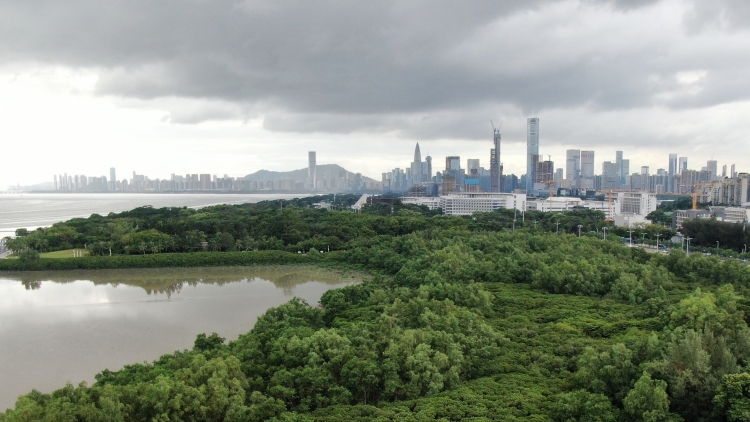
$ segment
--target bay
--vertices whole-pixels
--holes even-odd
[[[66,381],[93,383],[94,375],[105,369],[117,370],[128,364],[154,360],[163,354],[191,348],[197,334],[215,332],[229,340],[249,331],[259,316],[267,310],[298,296],[315,306],[325,291],[361,281],[360,275],[306,266],[266,266],[260,267],[174,268],[11,273],[0,273],[0,409],[13,408],[16,398],[35,389],[47,393],[64,386]]]
[[[125,211],[148,205],[158,208],[163,207],[191,207],[196,208],[221,204],[255,203],[266,200],[291,199],[306,196],[302,194],[186,194],[92,193],[68,193],[64,194],[48,193],[25,193],[21,194],[0,194],[0,238],[13,235],[17,228],[26,228],[30,230],[78,217],[87,217],[95,213],[103,215]]]

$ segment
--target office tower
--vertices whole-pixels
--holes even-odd
[[[555,181],[558,181],[563,180],[564,176],[564,172],[562,168],[557,168],[555,171],[555,175],[554,177]]]
[[[58,180],[57,175],[54,175],[54,190],[58,190]]]
[[[727,176],[727,165],[723,165],[722,168],[722,178],[726,178]]]
[[[566,150],[566,158],[565,179],[570,181],[577,180],[581,178],[581,150]]]
[[[527,163],[526,186],[526,195],[531,194],[534,190],[534,184],[536,177],[535,173],[536,165],[539,160],[539,119],[535,117],[527,119]]]
[[[688,169],[688,158],[686,157],[679,157],[678,162],[677,174],[681,173],[683,171]]]
[[[629,174],[630,174],[629,167],[629,159],[622,159],[619,167],[620,175],[620,185],[627,185],[626,180]]]
[[[677,174],[678,158],[677,154],[669,154],[668,181],[667,192],[676,192],[677,190],[675,186],[675,175]]]
[[[479,176],[480,159],[467,159],[467,175],[471,178],[478,178]]]
[[[649,166],[642,166],[641,169],[641,175],[646,176],[650,175],[649,174]]]
[[[429,181],[432,179],[432,157],[428,155],[425,160],[426,171],[425,174],[426,180]]]
[[[446,158],[446,162],[445,171],[447,172],[452,170],[456,171],[460,171],[460,157],[458,156],[447,156]]]
[[[621,179],[624,173],[623,170],[623,152],[621,151],[616,151],[616,159],[615,163],[617,164],[619,178],[620,177]]]
[[[111,169],[110,167],[110,175],[109,190],[114,191],[115,189],[116,174],[115,169],[113,166]]]
[[[317,185],[316,168],[316,151],[308,151],[308,182],[307,184],[309,189],[316,189]]]
[[[710,173],[710,178],[711,180],[717,177],[718,177],[718,168],[717,161],[713,160],[708,160],[707,163],[707,169]]]
[[[502,179],[503,177],[502,172],[501,149],[501,136],[499,128],[493,128],[493,144],[494,148],[491,149],[490,166],[490,175],[491,179],[490,184],[490,190],[493,192],[501,192],[503,185]]]
[[[616,162],[605,161],[602,165],[602,176],[601,189],[611,189],[618,188],[620,183],[620,174],[619,176],[620,169],[620,165]]]
[[[463,184],[462,176],[460,166],[460,156],[447,156],[446,159],[445,170],[443,176],[443,194],[458,192],[458,186]]]
[[[421,160],[421,153],[418,142],[415,148],[414,156],[414,160],[411,164],[410,168],[411,172],[411,185],[421,184],[424,180],[423,179],[423,172],[424,168],[423,164]]]
[[[594,169],[594,165],[595,151],[581,151],[581,178],[586,179],[593,179],[595,173]]]
[[[732,164],[731,167],[730,174],[731,172],[731,177],[733,178],[737,177],[737,173],[735,171],[735,164]]]

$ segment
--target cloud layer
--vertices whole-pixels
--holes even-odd
[[[442,1],[318,2],[296,1],[167,0],[161,1],[34,0],[0,3],[0,59],[4,64],[26,62],[99,69],[96,94],[145,100],[178,98],[206,100],[198,105],[170,109],[172,123],[191,123],[216,119],[246,119],[263,114],[268,131],[397,132],[411,138],[486,138],[485,131],[473,128],[489,116],[519,116],[553,109],[584,108],[595,111],[659,108],[675,110],[707,107],[749,99],[750,83],[745,76],[750,66],[750,6],[741,0],[701,1]]]

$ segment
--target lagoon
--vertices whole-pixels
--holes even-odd
[[[268,309],[298,296],[315,306],[325,291],[359,282],[362,275],[305,266],[286,266],[142,269],[9,273],[0,273],[0,409],[12,408],[18,396],[30,392],[32,388],[47,393],[64,386],[65,381],[93,383],[94,375],[105,369],[117,370],[128,364],[154,360],[163,354],[191,348],[197,334],[215,332],[229,341],[250,330],[258,317]]]

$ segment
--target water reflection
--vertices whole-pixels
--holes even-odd
[[[335,271],[311,266],[262,266],[258,267],[215,267],[95,270],[58,271],[12,272],[0,273],[0,278],[20,281],[27,290],[39,290],[45,282],[63,284],[83,280],[92,282],[96,285],[110,285],[116,287],[120,285],[139,287],[145,290],[147,294],[166,294],[168,298],[173,294],[180,292],[184,286],[196,286],[200,284],[209,284],[222,285],[231,283],[252,281],[258,279],[271,281],[276,286],[282,288],[286,294],[291,294],[293,287],[301,283],[312,281],[333,285],[345,282],[356,282],[361,280],[361,273]]]
[[[296,296],[315,306],[325,291],[361,280],[361,275],[304,266],[266,266],[166,269],[100,270],[48,272],[0,273],[0,401],[0,409],[11,407],[19,395],[27,393],[33,388],[46,392],[62,387],[67,380],[76,384],[82,380],[93,382],[95,374],[104,369],[116,370],[129,363],[151,361],[163,354],[192,347],[196,334],[215,332],[230,340],[250,330],[258,317],[270,307],[277,306]]]

